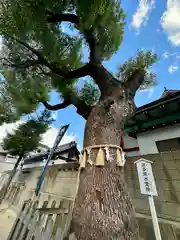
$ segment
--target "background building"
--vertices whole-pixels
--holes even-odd
[[[165,90],[160,99],[138,108],[134,117],[128,121],[125,127],[124,135],[121,143],[127,156],[134,156],[150,154],[158,153],[162,152],[175,151],[180,149],[180,91],[169,90]]]
[[[76,194],[77,184],[78,158],[79,153],[76,142],[71,142],[66,144],[60,145],[56,150],[51,161],[49,163],[48,168],[46,172],[44,180],[41,187],[40,193],[38,196],[39,205],[41,205],[47,200],[49,208],[54,200],[59,207],[60,203],[62,208],[66,208],[69,203],[73,202]],[[1,232],[0,240],[7,240],[7,237],[18,215],[22,208],[24,202],[35,197],[35,190],[40,176],[43,170],[45,163],[44,159],[47,159],[49,150],[40,153],[34,154],[24,159],[24,163],[23,167],[18,169],[15,176],[12,181],[5,199],[0,207],[0,234]],[[11,169],[3,172],[0,178],[0,189],[2,189]]]
[[[8,132],[11,133],[18,127],[18,125],[22,123],[22,121],[16,121],[18,122],[8,124],[4,124],[1,126],[0,127],[0,176],[5,171],[9,171],[13,169],[14,165],[17,160],[17,157],[12,156],[6,151],[4,151],[1,145],[1,142]],[[44,153],[48,152],[48,148],[49,150],[53,145],[56,137],[58,133],[59,129],[57,128],[50,127],[42,136],[42,139],[37,150],[33,152],[28,155],[30,157],[37,154]],[[66,133],[65,135],[61,141],[61,145],[75,141],[75,137],[73,136],[68,136]]]

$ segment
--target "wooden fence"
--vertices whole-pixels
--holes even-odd
[[[24,203],[21,211],[18,216],[11,230],[7,239],[8,240],[61,240],[68,236],[68,231],[71,219],[73,203],[70,201],[66,200],[67,206],[66,208],[62,206],[62,202],[58,207],[55,200],[53,201],[50,208],[48,208],[48,201],[44,201],[41,208],[38,201],[33,202],[29,200]],[[69,239],[73,240],[77,239],[73,236],[70,236]]]

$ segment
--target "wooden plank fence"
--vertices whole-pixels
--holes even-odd
[[[62,207],[62,201],[58,207],[56,201],[53,201],[50,208],[48,208],[48,201],[44,201],[41,208],[38,206],[40,202],[36,201],[34,202],[28,199],[24,204],[8,236],[7,240],[62,240],[68,236],[69,225],[71,220],[73,204],[71,200],[66,200],[67,207]],[[69,240],[76,240],[75,236],[69,236]]]

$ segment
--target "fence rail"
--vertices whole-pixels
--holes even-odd
[[[63,207],[61,202],[58,207],[56,201],[52,201],[51,207],[48,207],[48,201],[43,202],[42,206],[39,206],[39,202],[37,201],[34,202],[28,199],[23,205],[22,209],[19,214],[8,236],[7,240],[62,240],[68,236],[68,231],[71,218],[73,204],[71,200],[67,200],[67,207]],[[68,239],[75,240],[76,238],[72,236]]]

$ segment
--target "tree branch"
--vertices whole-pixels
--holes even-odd
[[[45,65],[47,64],[48,66],[48,62],[47,61],[41,53],[41,52],[35,49],[28,44],[21,40],[11,36],[7,36],[10,38],[17,42],[18,42],[33,53],[37,56],[40,61],[41,59],[41,63]]]
[[[62,14],[61,13],[57,14],[50,12],[52,11],[47,10],[46,11],[47,16],[48,14],[47,21],[50,23],[56,23],[64,21],[66,22],[70,22],[75,24],[79,24],[79,20],[77,16],[74,14],[67,13],[65,14],[66,13]]]
[[[17,39],[13,37],[10,37],[14,40],[18,42],[29,50],[33,53],[38,57],[38,60],[37,60],[39,64],[44,65],[50,69],[52,73],[53,73],[65,78],[78,78],[83,77],[89,75],[89,64],[84,65],[84,66],[73,71],[68,71],[66,72],[59,68],[54,64],[53,63],[49,63],[46,59],[41,53],[41,52],[35,49],[28,44],[24,42],[19,39]]]
[[[129,90],[133,96],[134,96],[136,92],[142,84],[144,80],[145,74],[145,70],[136,70],[130,78],[124,83],[126,88],[129,89]]]
[[[49,111],[54,111],[58,110],[63,109],[69,106],[71,104],[69,102],[65,102],[58,104],[54,105],[50,105],[48,102],[44,101],[45,102],[42,102],[46,109],[51,110]]]
[[[113,88],[114,89],[118,89],[116,88],[120,86],[120,82],[116,80],[112,74],[101,64],[92,64],[91,63],[90,68],[91,66],[90,75],[94,80],[98,86],[101,92],[101,99],[103,99],[107,97],[108,96],[112,95]]]
[[[65,14],[58,13],[60,14],[55,14],[47,10],[46,12],[48,16],[47,19],[48,22],[51,23],[72,22],[71,23],[79,25],[80,23],[78,18],[79,17],[74,14]],[[83,33],[86,40],[89,46],[90,50],[90,61],[93,62],[97,61],[96,62],[100,61],[97,56],[96,51],[96,41],[93,35],[93,30],[92,28],[88,30],[85,30]]]
[[[73,105],[77,108],[76,112],[80,115],[81,115],[86,121],[89,115],[92,110],[93,107],[86,104],[84,100],[82,100],[79,98],[75,96],[72,96],[71,99]]]
[[[23,68],[28,68],[35,65],[39,64],[39,60],[34,60],[36,59],[30,60],[30,59],[23,62],[15,64],[16,63],[3,64],[10,67]],[[7,59],[3,59],[6,61],[7,61]]]
[[[54,111],[66,108],[67,107],[72,104],[73,105],[77,108],[77,113],[82,116],[86,121],[88,117],[93,107],[92,107],[88,105],[82,100],[75,96],[71,97],[70,96],[70,101],[69,99],[64,101],[64,102],[59,104],[53,105],[51,105],[47,102],[42,102],[45,107],[46,108],[51,111]]]
[[[77,78],[84,77],[90,74],[90,71],[89,73],[90,69],[89,64],[84,65],[84,66],[73,71],[65,72],[59,68],[52,64],[50,65],[49,66],[49,67],[52,72],[53,73],[65,78]]]
[[[92,33],[93,31],[93,29],[88,30],[90,31],[85,31],[84,34],[86,40],[89,46],[90,52],[90,62],[100,62],[100,60],[97,55],[96,45],[96,41]]]

